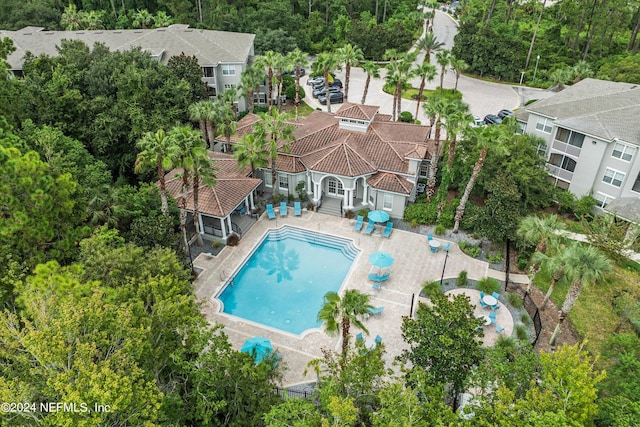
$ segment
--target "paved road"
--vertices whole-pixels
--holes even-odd
[[[529,88],[525,91],[511,85],[488,82],[482,80],[461,76],[458,82],[458,88],[463,94],[463,101],[469,105],[471,114],[481,117],[491,113],[495,114],[502,109],[515,109],[523,105],[526,100],[545,96],[547,92]],[[380,79],[372,79],[366,100],[367,104],[380,106],[380,113],[391,114],[393,96],[382,92],[386,70],[382,69]],[[457,24],[447,13],[436,11],[433,28],[434,33],[447,49],[452,49],[454,36],[457,32]],[[366,76],[361,68],[352,68],[351,73],[349,93],[349,101],[357,103],[361,102]],[[310,86],[305,86],[306,95],[305,102],[314,108],[319,108],[326,112],[327,106],[321,106],[317,100],[311,97]],[[447,69],[444,79],[444,88],[451,88],[455,87],[455,73]],[[403,99],[401,105],[402,111],[408,111],[415,115],[416,101]],[[426,85],[427,90],[439,87],[439,72],[437,77]],[[429,123],[421,107],[418,116],[422,123]],[[337,77],[345,81],[344,71],[337,72]],[[419,87],[420,79],[416,78],[412,82],[413,87]],[[332,109],[333,113],[339,108],[341,104],[333,104]],[[420,63],[425,55],[421,54],[416,61]],[[435,55],[432,55],[432,62],[440,70],[435,61]],[[306,83],[307,77],[302,77],[301,83]]]

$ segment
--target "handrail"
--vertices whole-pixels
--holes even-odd
[[[345,216],[344,215],[343,205],[344,201],[345,200],[341,199],[340,204],[340,209],[341,217]]]

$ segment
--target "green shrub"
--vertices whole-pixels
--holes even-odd
[[[529,325],[531,322],[531,320],[528,314],[523,312],[520,318],[521,322],[525,325]]]
[[[523,306],[523,302],[522,298],[518,295],[514,293],[507,293],[507,299],[510,305],[516,308],[522,308]]]
[[[264,113],[268,112],[268,106],[256,105],[254,105],[254,113],[256,114],[260,113]]]
[[[437,293],[442,293],[442,288],[439,282],[440,281],[428,281],[423,284],[421,295],[423,295],[429,297]]]
[[[503,260],[503,256],[502,253],[497,253],[495,254],[491,254],[487,255],[487,260],[488,258],[489,263],[493,264],[497,264],[501,262]]]
[[[400,118],[398,119],[402,122],[409,123],[413,123],[413,114],[407,111],[404,111],[400,113]]]
[[[352,219],[356,216],[355,215],[354,211],[350,210],[346,210],[344,214],[344,217],[347,219]]]
[[[290,101],[295,102],[295,83],[291,86],[287,87],[284,94],[286,95],[287,99],[292,100]],[[303,100],[305,96],[305,92],[303,87],[301,86],[300,85],[299,94],[299,100]]]
[[[239,244],[240,240],[239,235],[235,233],[231,233],[227,238],[226,244],[231,247],[236,246]]]
[[[409,226],[412,228],[414,228],[418,227],[419,223],[418,225],[418,222],[414,219],[409,222]]]
[[[363,216],[361,217],[366,218],[368,214],[368,209],[362,209],[358,211],[358,215]]]
[[[500,283],[496,279],[487,277],[480,280],[477,284],[477,288],[481,291],[487,294],[491,294],[494,292],[499,292],[500,288]]]
[[[415,220],[418,224],[422,224],[426,225],[435,224],[437,220],[437,204],[433,203],[426,204],[428,203],[415,203],[411,204],[405,209],[404,216],[404,221],[409,222]]]
[[[476,258],[480,255],[481,251],[479,245],[474,245],[470,243],[465,241],[462,241],[458,243],[458,245],[463,252],[468,255],[474,258]]]
[[[529,338],[528,331],[527,327],[526,327],[522,325],[517,325],[515,328],[516,336],[519,340],[523,341],[527,341]]]
[[[439,224],[435,227],[434,232],[437,235],[444,235],[446,228],[441,224]]]
[[[521,256],[519,256],[517,262],[517,268],[522,271],[526,270],[528,264],[528,260],[525,258]]]
[[[463,270],[459,273],[459,274],[456,280],[456,283],[458,287],[463,287],[467,286],[468,279],[468,275],[467,271]]]
[[[597,203],[596,199],[589,195],[585,195],[576,201],[574,205],[573,212],[577,219],[581,219],[586,218],[591,216],[593,210]]]

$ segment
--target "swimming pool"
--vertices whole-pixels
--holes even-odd
[[[284,225],[281,229],[268,231],[234,276],[217,296],[223,305],[223,312],[271,327],[295,334],[300,334],[308,329],[320,327],[321,323],[317,322],[317,314],[322,305],[325,293],[329,291],[339,291],[359,251],[350,240]]]

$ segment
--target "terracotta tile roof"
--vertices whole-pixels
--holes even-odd
[[[303,156],[303,161],[308,168],[315,171],[326,172],[344,176],[359,176],[376,172],[377,168],[365,154],[358,150],[358,146],[355,135],[350,134],[348,135],[342,135],[331,144],[329,144]]]
[[[199,185],[199,209],[204,214],[219,218],[223,218],[232,213],[238,205],[242,203],[245,197],[250,193],[261,183],[260,179],[246,177],[250,169],[238,170],[236,161],[231,155],[210,152],[209,157],[215,160],[214,166],[218,167],[216,183],[213,188],[203,185]],[[175,199],[179,201],[181,194],[182,178],[175,176],[182,173],[182,169],[175,169],[166,174],[166,184],[167,192]],[[187,210],[193,210],[193,190],[191,187],[187,196]]]
[[[305,172],[307,169],[299,157],[295,156],[291,156],[283,154],[279,154],[276,163],[276,169],[281,172],[294,173],[298,173]],[[268,168],[271,168],[271,159],[269,159]]]
[[[381,172],[372,176],[367,179],[367,184],[376,189],[398,193],[408,195],[411,193],[413,187],[413,183],[406,179],[391,173]]]
[[[338,117],[342,117],[370,121],[375,117],[380,107],[376,106],[348,103],[344,103],[338,110],[335,115]]]

